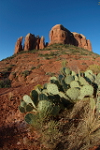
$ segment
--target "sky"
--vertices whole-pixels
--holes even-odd
[[[100,0],[0,0],[0,60],[4,59],[4,58],[12,56],[14,53],[15,44],[18,38],[22,36],[24,37],[29,33],[31,33],[35,35],[44,36],[45,38],[45,42],[49,42],[49,33],[52,27],[57,24],[61,24],[66,28],[72,32],[76,32],[85,35],[87,39],[91,40],[92,48],[93,52],[100,54],[100,6],[99,4]]]

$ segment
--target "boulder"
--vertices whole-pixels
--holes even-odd
[[[40,40],[39,47],[39,49],[43,49],[45,46],[44,39],[43,35]]]
[[[23,37],[21,35],[20,39],[19,37],[15,45],[14,55],[15,54],[16,54],[20,52],[21,50],[22,52],[22,43]]]
[[[33,34],[29,33],[28,33],[25,38],[24,49],[24,51],[28,51],[34,49],[35,49],[36,42],[36,38]]]

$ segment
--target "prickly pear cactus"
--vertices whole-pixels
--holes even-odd
[[[78,80],[80,85],[82,86],[86,85],[90,85],[89,84],[85,79],[85,78],[80,76]]]
[[[90,106],[93,111],[96,107],[96,102],[94,98],[90,97]]]
[[[59,106],[55,106],[55,104],[50,101],[44,100],[43,100],[39,102],[38,105],[38,112],[43,115],[47,114],[46,115],[48,116],[53,115],[53,116],[58,114],[60,110],[60,107]]]
[[[27,104],[22,100],[21,99],[20,106],[17,108],[19,109],[21,113],[25,113],[26,111],[26,106]]]
[[[28,106],[28,104],[32,104],[35,109],[36,107],[30,96],[26,95],[23,96],[23,100]]]
[[[63,67],[62,69],[61,67],[61,73],[66,76],[71,74],[71,70],[67,67]]]
[[[82,99],[86,96],[92,96],[94,92],[94,90],[92,86],[90,85],[83,85],[85,86],[81,87],[80,92],[80,96],[77,98]]]
[[[98,73],[95,79],[95,82],[98,86],[100,83],[100,73]]]
[[[75,78],[71,75],[68,76],[64,78],[66,79],[64,80],[66,84],[70,84],[73,80],[74,81]]]
[[[79,82],[77,81],[73,81],[70,83],[70,87],[73,88],[77,87],[80,88]]]
[[[30,113],[26,114],[26,115],[24,119],[27,123],[33,125],[36,120],[36,115],[32,114],[33,113]]]
[[[77,100],[80,94],[80,90],[77,88],[71,88],[67,90],[66,93],[69,98],[74,101]]]
[[[32,90],[30,94],[31,98],[35,105],[36,107],[38,103],[38,92],[36,90]]]
[[[51,94],[55,95],[59,94],[59,91],[57,85],[50,83],[48,83],[47,86],[48,93]]]
[[[100,120],[100,96],[98,96],[97,99],[97,105],[96,103],[97,112]]]
[[[95,78],[95,76],[92,71],[93,70],[89,70],[85,71],[85,77],[91,81],[92,82],[94,82]]]

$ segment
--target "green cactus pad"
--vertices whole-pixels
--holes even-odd
[[[36,107],[30,96],[26,95],[23,96],[23,101],[28,105],[30,102],[32,104],[35,109]]]
[[[76,72],[72,71],[71,74],[73,76],[77,75],[76,74]]]
[[[96,105],[97,111],[99,115],[99,119],[100,117],[100,96],[97,97],[97,101]]]
[[[95,79],[95,82],[98,86],[100,83],[100,73],[98,73]]]
[[[80,85],[82,86],[85,85],[89,85],[89,84],[85,79],[85,78],[80,76],[78,80]]]
[[[55,95],[59,94],[59,91],[57,85],[50,83],[48,83],[47,86],[48,93],[51,94]]]
[[[59,92],[59,96],[62,98],[66,99],[66,100],[70,99],[67,97],[67,94],[66,96],[64,92]]]
[[[27,104],[22,100],[21,99],[20,106],[17,108],[21,111],[19,112],[25,113],[26,111],[26,106]]]
[[[18,106],[18,108],[21,113],[25,113],[26,111],[24,107]]]
[[[93,109],[94,110],[96,106],[95,99],[94,98],[90,98],[90,105],[91,109]]]
[[[39,96],[39,100],[48,100],[48,98],[47,94],[45,94],[41,93]]]
[[[70,75],[66,77],[65,78],[64,80],[66,84],[70,84],[73,80],[74,81],[75,78],[71,75]]]
[[[32,100],[37,107],[38,101],[38,92],[36,90],[32,90],[30,94]]]
[[[80,94],[80,90],[77,88],[71,88],[69,89],[68,89],[66,93],[69,98],[71,98],[71,100],[76,101],[74,100],[78,100],[77,99]]]
[[[58,78],[59,83],[61,83],[63,78],[65,77],[63,75],[59,75]]]
[[[79,78],[76,74],[74,77],[76,82],[77,80],[78,82]]]
[[[61,68],[61,73],[65,75],[66,76],[71,74],[71,70],[68,68],[65,67]]]
[[[94,90],[92,86],[90,85],[86,85],[82,87],[81,86],[79,99],[82,99],[86,96],[92,96],[94,92]]]
[[[43,116],[48,116],[52,115],[54,107],[53,103],[51,101],[43,100],[41,101],[39,101],[38,106],[38,112]],[[58,112],[58,111],[57,110],[57,112]]]
[[[28,124],[33,124],[34,121],[36,121],[36,115],[32,114],[33,113],[30,113],[26,114],[26,115],[24,119]]]
[[[43,101],[39,101],[38,106],[38,111],[40,112],[46,110],[47,110],[47,109],[52,107],[52,102],[45,100],[41,100]]]
[[[31,112],[34,108],[32,104],[30,102],[27,106],[26,104],[26,112]]]
[[[62,83],[62,87],[64,91],[68,90],[70,87],[70,85],[65,83],[65,80],[63,78],[61,85]]]
[[[92,71],[93,70],[89,70],[85,71],[85,77],[87,78],[92,82],[94,82],[95,78],[95,76]]]
[[[72,81],[70,84],[71,89],[72,88],[76,87],[80,88],[79,82],[75,81]]]
[[[49,81],[57,81],[57,79],[54,75],[53,77],[51,77],[50,76]]]

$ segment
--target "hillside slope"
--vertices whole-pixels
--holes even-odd
[[[14,150],[14,148],[21,149],[19,150],[24,149],[27,147],[27,149],[38,150],[40,149],[39,141],[35,139],[39,136],[35,131],[32,138],[30,135],[28,135],[28,131],[26,130],[27,126],[27,125],[24,121],[24,117],[22,116],[24,115],[19,112],[18,107],[22,98],[23,95],[28,94],[29,96],[30,91],[38,84],[42,85],[47,82],[50,76],[57,76],[62,66],[66,64],[70,69],[76,72],[83,71],[84,71],[88,68],[92,69],[94,73],[98,73],[100,69],[100,56],[84,49],[69,45],[58,44],[54,44],[42,50],[34,50],[22,53],[17,54],[5,59],[5,60],[0,61],[0,85],[1,87],[5,86],[5,88],[0,88],[0,100],[1,98],[0,105],[0,138],[0,149],[4,148],[9,147],[9,150]],[[32,143],[29,144],[30,146],[25,145],[25,137],[28,137],[28,139],[34,139],[33,146]],[[10,87],[7,87],[8,83]],[[20,143],[23,142],[24,144]]]

